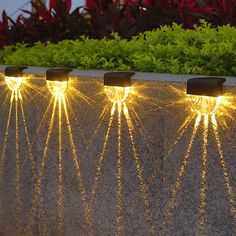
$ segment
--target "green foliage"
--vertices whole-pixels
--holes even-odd
[[[23,65],[53,67],[57,66],[84,69],[128,70],[168,73],[185,73],[215,75],[236,75],[236,28],[228,26],[219,26],[213,30],[207,22],[202,22],[201,26],[196,26],[194,30],[184,29],[175,23],[172,27],[164,26],[156,30],[147,32],[134,37],[130,40],[122,39],[116,34],[113,34],[112,39],[108,39],[96,40],[83,37],[79,40],[65,40],[55,44],[48,42],[46,44],[38,42],[32,48],[24,44],[18,44],[14,46],[9,46],[0,51],[0,64]]]

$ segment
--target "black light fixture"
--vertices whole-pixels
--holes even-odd
[[[68,81],[69,79],[69,75],[68,75],[72,70],[73,69],[65,68],[50,68],[52,69],[48,69],[46,73],[46,80],[49,81]]]
[[[225,78],[217,77],[200,77],[198,78],[193,78],[188,80],[187,83],[187,92],[188,98],[190,102],[192,110],[196,112],[199,115],[207,115],[215,113],[219,107],[222,101],[223,89],[223,83],[225,82]]]
[[[131,85],[131,77],[136,73],[132,72],[109,72],[104,74],[104,85],[107,86],[127,87],[130,87]]]
[[[114,103],[121,103],[125,101],[128,97],[131,89],[131,77],[136,73],[132,72],[110,72],[104,74],[104,90],[109,100]]]
[[[8,77],[23,77],[23,72],[26,68],[27,70],[27,66],[7,66],[5,69],[5,76]]]
[[[215,77],[201,77],[199,78],[193,78],[188,80],[187,83],[187,94],[197,95],[201,96],[211,96],[215,97],[222,96],[223,94],[223,83],[225,82],[225,78]]]
[[[66,90],[68,86],[69,77],[69,73],[73,70],[72,69],[66,68],[53,68],[47,70],[46,75],[47,87],[54,97],[55,96],[59,97],[59,96],[63,95]]]

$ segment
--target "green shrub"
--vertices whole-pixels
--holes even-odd
[[[44,44],[39,42],[32,47],[28,47],[24,44],[18,44],[14,46],[6,47],[0,52],[0,64],[39,66],[53,67],[57,66],[84,69],[127,70],[156,72],[169,73],[185,73],[215,75],[236,75],[236,28],[228,26],[220,26],[213,30],[207,22],[202,22],[201,26],[197,27],[193,30],[187,30],[175,24],[171,27],[165,26],[159,29],[141,34],[134,37],[129,41],[121,38],[114,33],[113,39],[104,39],[100,40],[90,39],[83,37],[79,40],[65,40],[56,44],[48,43]]]

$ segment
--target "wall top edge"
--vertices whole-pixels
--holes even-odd
[[[193,78],[201,77],[206,75],[200,75],[178,74],[161,73],[143,72],[135,72],[135,74],[132,78],[132,80],[144,81],[163,82],[171,82],[186,83],[188,79]],[[81,70],[73,69],[71,73],[69,74],[70,76],[86,78],[97,79],[103,79],[104,73],[109,72],[111,71],[101,70]],[[29,75],[41,76],[45,76],[46,72],[49,68],[41,67],[28,67],[28,68],[24,70],[24,74]],[[226,86],[236,86],[236,77],[232,76],[218,76],[221,77],[226,78],[226,82],[223,84]],[[5,67],[8,65],[0,65],[0,72],[4,73]]]

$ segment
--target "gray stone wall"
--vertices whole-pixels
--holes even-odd
[[[10,102],[11,91],[5,85],[3,76],[1,77],[0,110],[0,235],[136,235],[236,235],[236,174],[235,97],[234,78],[228,78],[224,89],[225,95],[222,104],[216,114],[216,122],[209,117],[208,121],[203,117],[196,122],[197,117],[191,109],[185,93],[187,76],[172,77],[168,75],[145,74],[139,73],[134,77],[130,95],[125,105],[113,107],[103,90],[102,72],[90,72],[91,77],[87,77],[87,72],[73,72],[65,96],[66,106],[55,101],[47,88],[45,79],[42,75],[46,69],[31,68],[28,73],[34,73],[21,88],[22,100]]]

